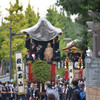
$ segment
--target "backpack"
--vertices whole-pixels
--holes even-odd
[[[76,90],[75,88],[74,93],[75,91],[80,93],[80,96],[81,100],[86,100],[86,93],[84,91],[77,89]]]

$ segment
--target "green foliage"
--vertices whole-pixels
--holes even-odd
[[[94,19],[91,19],[93,18],[88,15],[88,10],[91,10],[97,12],[97,13],[96,17],[97,15],[99,20],[100,18],[100,16],[98,16],[99,12],[100,14],[100,9],[99,4],[100,6],[100,0],[92,0],[94,1],[90,0],[58,0],[57,3],[58,7],[60,5],[62,5],[65,10],[70,14],[78,14],[78,18],[76,20],[76,24],[78,23],[78,27],[77,28],[77,24],[76,27],[78,34],[78,38],[81,39],[80,46],[80,48],[84,50],[84,52],[86,51],[88,47],[91,48],[92,48],[92,36],[89,37],[87,29],[88,27],[86,24],[87,21],[90,21]],[[97,16],[96,18],[93,20],[96,20],[97,20]],[[81,29],[83,30],[80,30]]]
[[[0,28],[0,62],[3,58],[2,51],[1,49],[2,45],[2,44],[5,39],[4,34],[1,33],[3,30],[2,25]]]
[[[49,80],[50,80],[50,67],[46,61],[39,60],[35,60],[35,61],[32,65],[32,70],[33,76],[34,78],[39,80],[40,82],[44,83]]]
[[[17,83],[15,79],[13,82],[15,85]]]
[[[32,26],[37,23],[37,22],[39,18],[39,13],[37,13],[37,16],[34,11],[31,7],[30,4],[28,6],[25,12],[25,16],[22,12],[23,10],[23,6],[21,5],[19,5],[19,0],[16,0],[16,3],[14,4],[13,5],[10,1],[10,8],[6,8],[6,9],[9,13],[9,16],[8,16],[4,18],[7,21],[3,22],[2,21],[2,26],[0,28],[0,60],[3,59],[4,56],[5,58],[9,59],[10,47],[9,48],[10,44],[9,45],[10,41],[10,25],[12,29],[13,34],[14,33],[18,33],[18,34],[22,33],[20,32],[21,30],[29,27]],[[15,60],[15,57],[14,53],[17,51],[21,51],[23,55],[23,59],[25,59],[25,57],[27,49],[25,47],[25,39],[24,41],[25,35],[18,35],[16,36],[12,36],[12,60],[14,64]]]
[[[100,0],[58,0],[57,3],[57,5],[62,5],[66,11],[67,11],[71,14],[84,14],[82,13],[89,11],[87,10],[99,11],[100,13]]]
[[[75,44],[79,46],[77,47],[83,51],[83,52],[87,52],[86,51],[88,48],[87,49],[88,45],[89,38],[88,35],[87,28],[83,25],[77,23],[76,25],[77,31],[77,39],[79,39],[79,41]]]
[[[89,48],[87,47],[92,48],[92,44],[94,43],[90,42],[93,38],[92,36],[89,36],[88,31],[88,26],[86,24],[87,21],[92,20],[88,15],[86,12],[85,16],[79,15],[77,19],[76,17],[76,21],[77,35],[78,39],[80,39],[81,40],[79,44],[79,48],[85,52],[87,52],[85,51]]]
[[[69,38],[69,37],[73,39],[77,38],[76,37],[76,32],[75,34],[76,30],[75,23],[73,22],[72,21],[70,17],[71,16],[66,15],[68,16],[65,15],[67,14],[62,11],[60,11],[60,14],[57,10],[56,7],[52,6],[53,7],[50,7],[47,11],[46,17],[50,22],[53,26],[57,27],[62,29],[62,30],[65,35],[65,37]]]
[[[50,21],[50,23],[54,26],[62,29],[63,33],[60,37],[59,35],[59,39],[69,38],[76,39],[77,38],[76,35],[76,29],[74,21],[73,23],[72,21],[70,17],[71,16],[65,16],[67,15],[63,12],[61,11],[59,14],[58,12],[56,8],[56,7],[53,6],[51,7],[47,10],[46,18]],[[63,57],[65,54],[64,50],[63,52],[62,49],[64,47],[66,47],[67,42],[61,41],[60,40],[60,45],[59,50],[61,54],[61,58],[63,59]]]
[[[10,36],[9,38],[10,34],[10,26],[12,27],[12,31],[13,33],[17,33],[20,34],[20,31],[25,28],[27,27],[27,21],[25,19],[24,15],[22,14],[22,10],[23,10],[21,5],[19,5],[19,0],[16,0],[16,2],[13,6],[10,1],[10,8],[8,9],[9,8],[5,9],[9,12],[9,16],[4,18],[6,19],[5,20],[8,22],[2,22],[2,25],[3,29],[0,34],[4,36],[4,41],[2,41],[2,43],[1,48],[3,57],[7,58],[8,60],[9,58],[10,46],[9,42],[10,44]],[[24,51],[22,52],[24,56],[25,56],[27,49],[25,49],[24,44],[25,44],[24,41],[25,36],[24,36],[18,35],[20,36],[13,36],[12,39],[12,58],[13,62],[15,61],[14,54],[16,51]]]
[[[15,73],[15,68],[13,66],[12,72],[12,76],[11,76],[13,80]]]
[[[30,6],[32,5],[28,4],[28,8],[27,6],[25,13],[25,17],[29,24],[28,23],[28,27],[31,27],[37,23],[40,17],[38,12],[37,14],[36,14],[33,9],[34,8]]]
[[[58,75],[62,78],[64,75],[65,69],[64,68],[61,68],[57,69],[57,75]]]
[[[93,44],[92,46],[93,42],[93,34],[91,33],[92,34],[88,34],[89,42],[88,41],[88,46],[92,51],[93,49]]]

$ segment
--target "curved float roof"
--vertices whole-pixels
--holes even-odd
[[[76,39],[76,40],[69,42],[66,47],[65,47],[61,49],[67,52],[79,53],[77,52],[83,53],[83,51],[76,47],[75,46],[74,44],[78,42],[79,41],[81,40]]]
[[[54,27],[47,19],[43,18],[39,19],[39,20],[36,25],[35,25],[32,27],[22,30],[20,31],[23,33],[28,33],[34,40],[41,41],[49,41],[53,39],[57,36],[62,33],[62,30],[59,28]]]

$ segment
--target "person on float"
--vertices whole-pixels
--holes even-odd
[[[32,41],[31,50],[31,59],[33,62],[36,58],[36,45],[34,41]]]
[[[44,58],[43,54],[44,50],[43,52],[43,47],[40,43],[37,48],[36,46],[36,59],[44,60],[42,59]]]
[[[28,33],[27,35],[26,33],[27,37],[25,39],[25,46],[29,51],[30,49],[30,41],[31,41]]]

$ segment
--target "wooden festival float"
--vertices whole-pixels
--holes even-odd
[[[23,33],[27,35],[25,36],[27,36],[25,40],[26,44],[26,48],[28,49],[26,56],[26,58],[28,66],[28,81],[31,82],[35,82],[31,70],[32,64],[36,59],[41,60],[46,60],[48,63],[49,64],[51,65],[51,82],[55,82],[56,71],[56,67],[57,63],[60,59],[60,52],[58,51],[59,47],[59,45],[58,36],[62,34],[62,30],[59,28],[57,28],[51,25],[51,24],[47,19],[41,18],[37,23],[37,24],[32,27],[25,29],[21,31]],[[51,49],[50,50],[46,47],[49,45]],[[49,54],[49,56],[48,57],[45,55]]]
[[[66,52],[65,67],[65,79],[69,80],[70,82],[70,84],[73,78],[82,79],[83,77],[83,73],[84,63],[85,55],[83,51],[78,48],[75,44],[77,44],[77,41],[80,41],[76,39],[76,40],[73,41],[67,44],[68,45],[61,50],[64,50]]]

